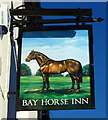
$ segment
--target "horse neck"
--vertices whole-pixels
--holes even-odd
[[[49,58],[46,56],[42,54],[40,54],[36,59],[39,65],[40,66],[41,66],[47,62],[50,58]]]

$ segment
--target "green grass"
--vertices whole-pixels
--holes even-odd
[[[79,84],[81,85],[81,91],[78,93],[77,94],[73,91],[74,92],[69,92],[68,88],[69,90],[71,87],[72,82],[70,78],[71,77],[50,77],[50,85],[51,89],[54,89],[51,91],[45,91],[41,93],[40,90],[41,90],[43,85],[43,81],[41,76],[23,76],[22,78],[21,76],[20,85],[20,99],[66,99],[71,100],[73,98],[83,98],[90,97],[90,77],[83,77],[83,83]],[[76,88],[76,85],[75,86]]]

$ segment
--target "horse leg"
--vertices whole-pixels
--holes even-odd
[[[73,79],[72,82],[72,88],[70,89],[74,90],[75,83],[75,79]]]
[[[76,79],[77,85],[76,93],[78,93],[80,90],[80,84],[82,81],[82,67],[81,65],[78,71]]]
[[[78,93],[80,90],[80,83],[79,76],[77,80],[76,79],[77,85],[76,93]]]
[[[43,83],[43,87],[41,91],[42,93],[46,87],[46,74],[43,74],[42,72]]]
[[[46,77],[47,89],[48,91],[50,87],[49,80],[49,75],[47,73]]]
[[[72,82],[72,86],[70,90],[71,91],[75,90],[74,89],[75,84],[75,80],[72,74],[70,74],[70,75]]]

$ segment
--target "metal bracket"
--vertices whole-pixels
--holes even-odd
[[[12,8],[10,10],[10,14],[13,19],[12,18],[12,23],[11,23],[15,28],[15,26],[18,27],[25,27],[25,28],[29,26],[30,28],[30,26],[35,27],[33,26],[38,27],[35,25],[42,24],[42,25],[45,24],[62,23],[76,23],[76,25],[79,25],[79,23],[83,23],[81,24],[84,25],[87,23],[94,22],[100,22],[104,20],[103,18],[92,18],[92,9],[79,9],[81,8],[75,9],[52,9],[38,8],[40,7],[36,8],[36,7],[34,8],[33,6],[29,6],[29,4],[27,4],[19,6],[14,9],[13,10],[13,5]],[[42,19],[42,16],[72,16],[75,18],[69,19]],[[33,19],[37,17],[41,17],[41,19],[35,19],[35,20]]]
[[[7,95],[8,100],[9,98],[9,96],[12,95],[16,95],[18,93],[15,91],[9,91]]]
[[[7,95],[8,100],[9,98],[9,96],[12,95],[16,95],[17,92],[13,91],[9,91]]]
[[[12,94],[16,94],[18,92],[14,91],[10,91],[9,90],[8,95]]]

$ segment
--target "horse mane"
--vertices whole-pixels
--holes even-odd
[[[40,52],[34,51],[34,52],[39,54],[41,56],[47,59],[51,60],[53,59],[51,59],[47,56],[44,54]]]

